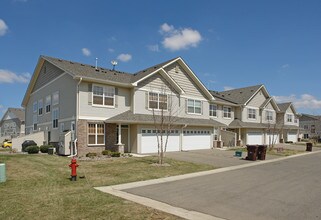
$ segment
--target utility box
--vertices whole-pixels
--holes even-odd
[[[4,163],[0,163],[0,184],[2,182],[6,182],[6,167]]]

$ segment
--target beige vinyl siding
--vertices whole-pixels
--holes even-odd
[[[191,96],[197,98],[207,98],[194,82],[191,78],[185,71],[178,63],[173,63],[173,64],[165,68],[165,70],[176,82],[184,91],[186,96]]]
[[[226,125],[228,125],[234,120],[236,116],[235,109],[234,107],[231,107],[231,113],[231,118],[226,118],[222,117],[224,116],[223,108],[223,105],[217,105],[217,115],[216,119],[214,116],[213,119],[215,120]],[[230,107],[230,106],[225,105],[226,107]]]
[[[262,122],[261,121],[260,109],[253,106],[245,106],[247,107],[243,108],[242,115],[242,121],[247,122],[258,123]],[[256,119],[249,119],[248,116],[248,109],[252,109],[252,108],[256,110]]]
[[[168,82],[168,81],[163,78],[159,73],[156,73],[138,84],[137,88],[140,89],[151,91],[155,90],[160,92],[171,93],[177,93],[173,88]]]
[[[275,110],[272,104],[270,102],[265,108],[265,109],[274,110]]]
[[[36,91],[37,90],[49,82],[61,75],[64,71],[58,68],[47,61],[45,61],[41,69],[38,77],[32,92]]]
[[[264,109],[262,112],[262,123],[265,123],[274,125],[276,122],[276,112],[272,109]],[[267,118],[267,113],[268,111],[272,112],[272,119],[273,119],[272,121],[268,121]]]
[[[262,91],[260,91],[249,101],[250,102],[246,105],[259,108],[264,102],[267,98],[267,96],[266,98]]]
[[[79,117],[83,119],[95,119],[95,118],[99,119],[104,120],[126,111],[130,110],[131,100],[131,89],[125,88],[115,87],[115,107],[103,106],[98,106],[92,105],[92,83],[86,82],[82,82],[79,87]],[[110,86],[112,85],[96,84],[100,86]]]

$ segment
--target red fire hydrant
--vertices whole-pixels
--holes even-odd
[[[72,158],[71,163],[69,166],[71,169],[71,181],[76,181],[77,179],[77,174],[76,170],[79,165],[78,166],[77,162],[75,158]]]

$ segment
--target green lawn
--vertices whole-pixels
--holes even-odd
[[[78,176],[86,176],[82,179],[78,179],[75,183],[69,180],[70,174],[70,170],[68,166],[70,162],[70,158],[46,155],[40,155],[0,154],[0,162],[6,162],[7,180],[5,183],[0,183],[0,196],[1,200],[0,213],[0,219],[93,219],[180,219],[177,217],[106,194],[93,189],[94,186],[98,186],[111,185],[130,182],[157,178],[213,169],[213,167],[206,165],[198,165],[190,163],[171,160],[165,160],[172,166],[160,167],[151,165],[157,161],[156,157],[138,158],[120,158],[98,161],[79,161]]]

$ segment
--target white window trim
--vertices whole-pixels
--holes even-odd
[[[294,114],[290,113],[286,113],[286,119],[285,119],[287,123],[294,123]],[[288,116],[291,116],[291,121],[288,121]]]
[[[148,94],[148,110],[160,111],[164,110],[162,111],[168,111],[168,107],[169,95],[165,93],[164,94],[160,92],[153,91],[149,91]],[[150,93],[154,93],[157,94],[157,98],[158,108],[150,108]],[[167,104],[166,109],[160,109],[159,106],[159,95],[166,95],[167,97]]]
[[[202,115],[203,110],[203,106],[202,106],[203,104],[201,100],[197,99],[188,98],[187,101],[187,106],[186,104],[187,110],[187,114],[194,115]],[[199,101],[201,104],[200,106],[201,110],[200,108],[201,112],[199,113],[195,113],[195,101]],[[189,100],[193,101],[194,105],[193,104],[194,112],[189,112],[188,109],[189,106],[188,105]]]
[[[274,115],[275,111],[273,110],[265,110],[265,115],[266,113],[265,118],[265,120],[269,122],[274,121],[274,119],[275,113]],[[268,113],[271,113],[272,115],[272,119],[270,119],[272,120],[268,119]]]
[[[105,132],[106,133],[105,129],[105,124],[102,123],[88,123],[88,125],[90,124],[94,124],[95,126],[95,144],[89,144],[89,134],[90,136],[88,128],[87,130],[87,136],[88,140],[87,142],[88,146],[100,146],[105,145],[105,137],[106,139],[105,134],[106,136]],[[102,125],[104,126],[104,136],[103,134],[104,138],[103,137],[104,142],[101,144],[97,144],[97,136],[98,138],[97,129],[97,125],[99,125],[97,124]],[[88,127],[89,129],[89,126]]]
[[[257,120],[257,109],[255,108],[253,108],[249,107],[251,108],[247,108],[247,119],[249,120],[253,120],[253,121]],[[250,111],[252,110],[256,111],[255,112],[254,116],[256,117],[252,118],[250,116]],[[252,113],[251,115],[253,115]]]
[[[115,96],[116,96],[115,91],[116,91],[114,86],[101,85],[97,84],[93,84],[92,87],[92,106],[96,107],[109,108],[115,108],[115,99],[116,101]],[[105,95],[104,97],[105,92],[105,88],[110,87],[108,88],[113,88],[114,92],[113,99],[113,105],[107,105],[101,104],[103,105],[98,104],[94,104],[94,88],[95,86],[100,87],[104,88],[103,89],[103,104],[105,101]]]
[[[59,96],[59,91],[57,91],[53,93],[52,94],[51,104],[54,106],[54,105],[58,105],[59,104],[60,94]],[[58,98],[56,102],[53,102],[56,100],[54,98],[57,93],[58,97]]]
[[[218,118],[218,105],[216,104],[209,104],[209,116],[213,118]],[[211,114],[211,105],[216,106],[216,111],[215,109],[216,115],[217,116],[211,116],[210,112]]]
[[[37,108],[38,106],[37,110],[38,108],[37,112],[38,110],[38,114],[39,116],[43,115],[43,109],[44,111],[43,105],[44,107],[43,103],[43,99],[39,99],[38,102]],[[40,109],[42,109],[41,112],[41,114],[39,113]],[[40,105],[41,102],[41,107]]]
[[[55,108],[53,109],[52,110],[52,128],[54,129],[58,129],[59,127],[59,108]],[[54,119],[55,113],[54,113],[57,109],[58,113],[58,114],[56,119]],[[57,127],[54,127],[54,120],[58,120],[57,121]]]
[[[223,118],[226,119],[231,119],[232,118],[232,107],[228,106],[223,106],[223,110],[222,108],[223,112]],[[225,117],[225,113],[224,108],[230,108],[231,109],[230,114],[231,116],[229,117]]]
[[[45,101],[45,114],[47,114],[51,112],[51,95],[47,95],[49,96],[46,96]],[[47,106],[50,106],[50,109],[47,113]],[[49,102],[47,102],[47,101],[49,97]]]

